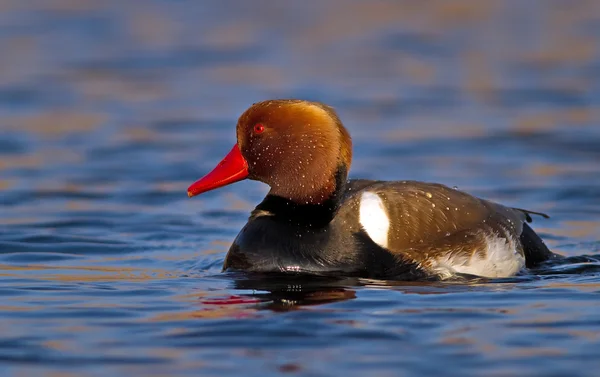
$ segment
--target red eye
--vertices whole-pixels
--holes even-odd
[[[254,126],[254,131],[256,134],[260,134],[260,133],[264,132],[265,128],[263,124],[259,123]]]

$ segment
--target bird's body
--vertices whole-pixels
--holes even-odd
[[[458,273],[489,277],[502,277],[515,275],[526,266],[526,255],[535,260],[545,260],[551,255],[539,238],[526,223],[527,214],[523,211],[502,206],[442,185],[411,181],[391,182],[355,180],[348,182],[343,200],[333,219],[326,224],[319,224],[312,215],[319,213],[309,209],[298,219],[278,215],[280,206],[290,207],[289,203],[268,198],[256,208],[231,247],[225,261],[224,269],[244,270],[256,272],[294,272],[343,275],[376,278],[398,278],[411,279],[430,276],[450,277]]]

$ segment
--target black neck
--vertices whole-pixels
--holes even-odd
[[[279,196],[269,194],[265,198],[255,209],[255,211],[266,211],[273,215],[277,220],[289,222],[295,225],[310,227],[321,227],[325,226],[332,220],[336,213],[342,200],[345,189],[347,178],[347,170],[345,166],[340,165],[337,170],[335,175],[336,181],[335,191],[324,202],[317,204],[301,204],[284,198]]]

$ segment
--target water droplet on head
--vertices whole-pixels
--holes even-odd
[[[432,198],[432,194],[430,192],[426,192],[425,194],[428,198]]]

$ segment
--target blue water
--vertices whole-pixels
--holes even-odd
[[[590,1],[420,2],[329,0],[324,2],[238,1],[13,1],[0,2],[0,233],[0,372],[1,376],[228,375],[369,376],[597,376],[600,365],[600,75],[600,3]],[[235,143],[235,120],[248,105],[264,99],[291,97],[318,100],[334,106],[354,138],[355,152],[351,176],[382,179],[413,179],[440,182],[504,204],[550,213],[550,220],[536,219],[533,225],[552,249],[569,258],[511,279],[424,283],[353,280],[269,279],[219,273],[226,251],[251,210],[268,189],[258,182],[243,182],[189,200],[185,194],[189,184],[212,168]]]

